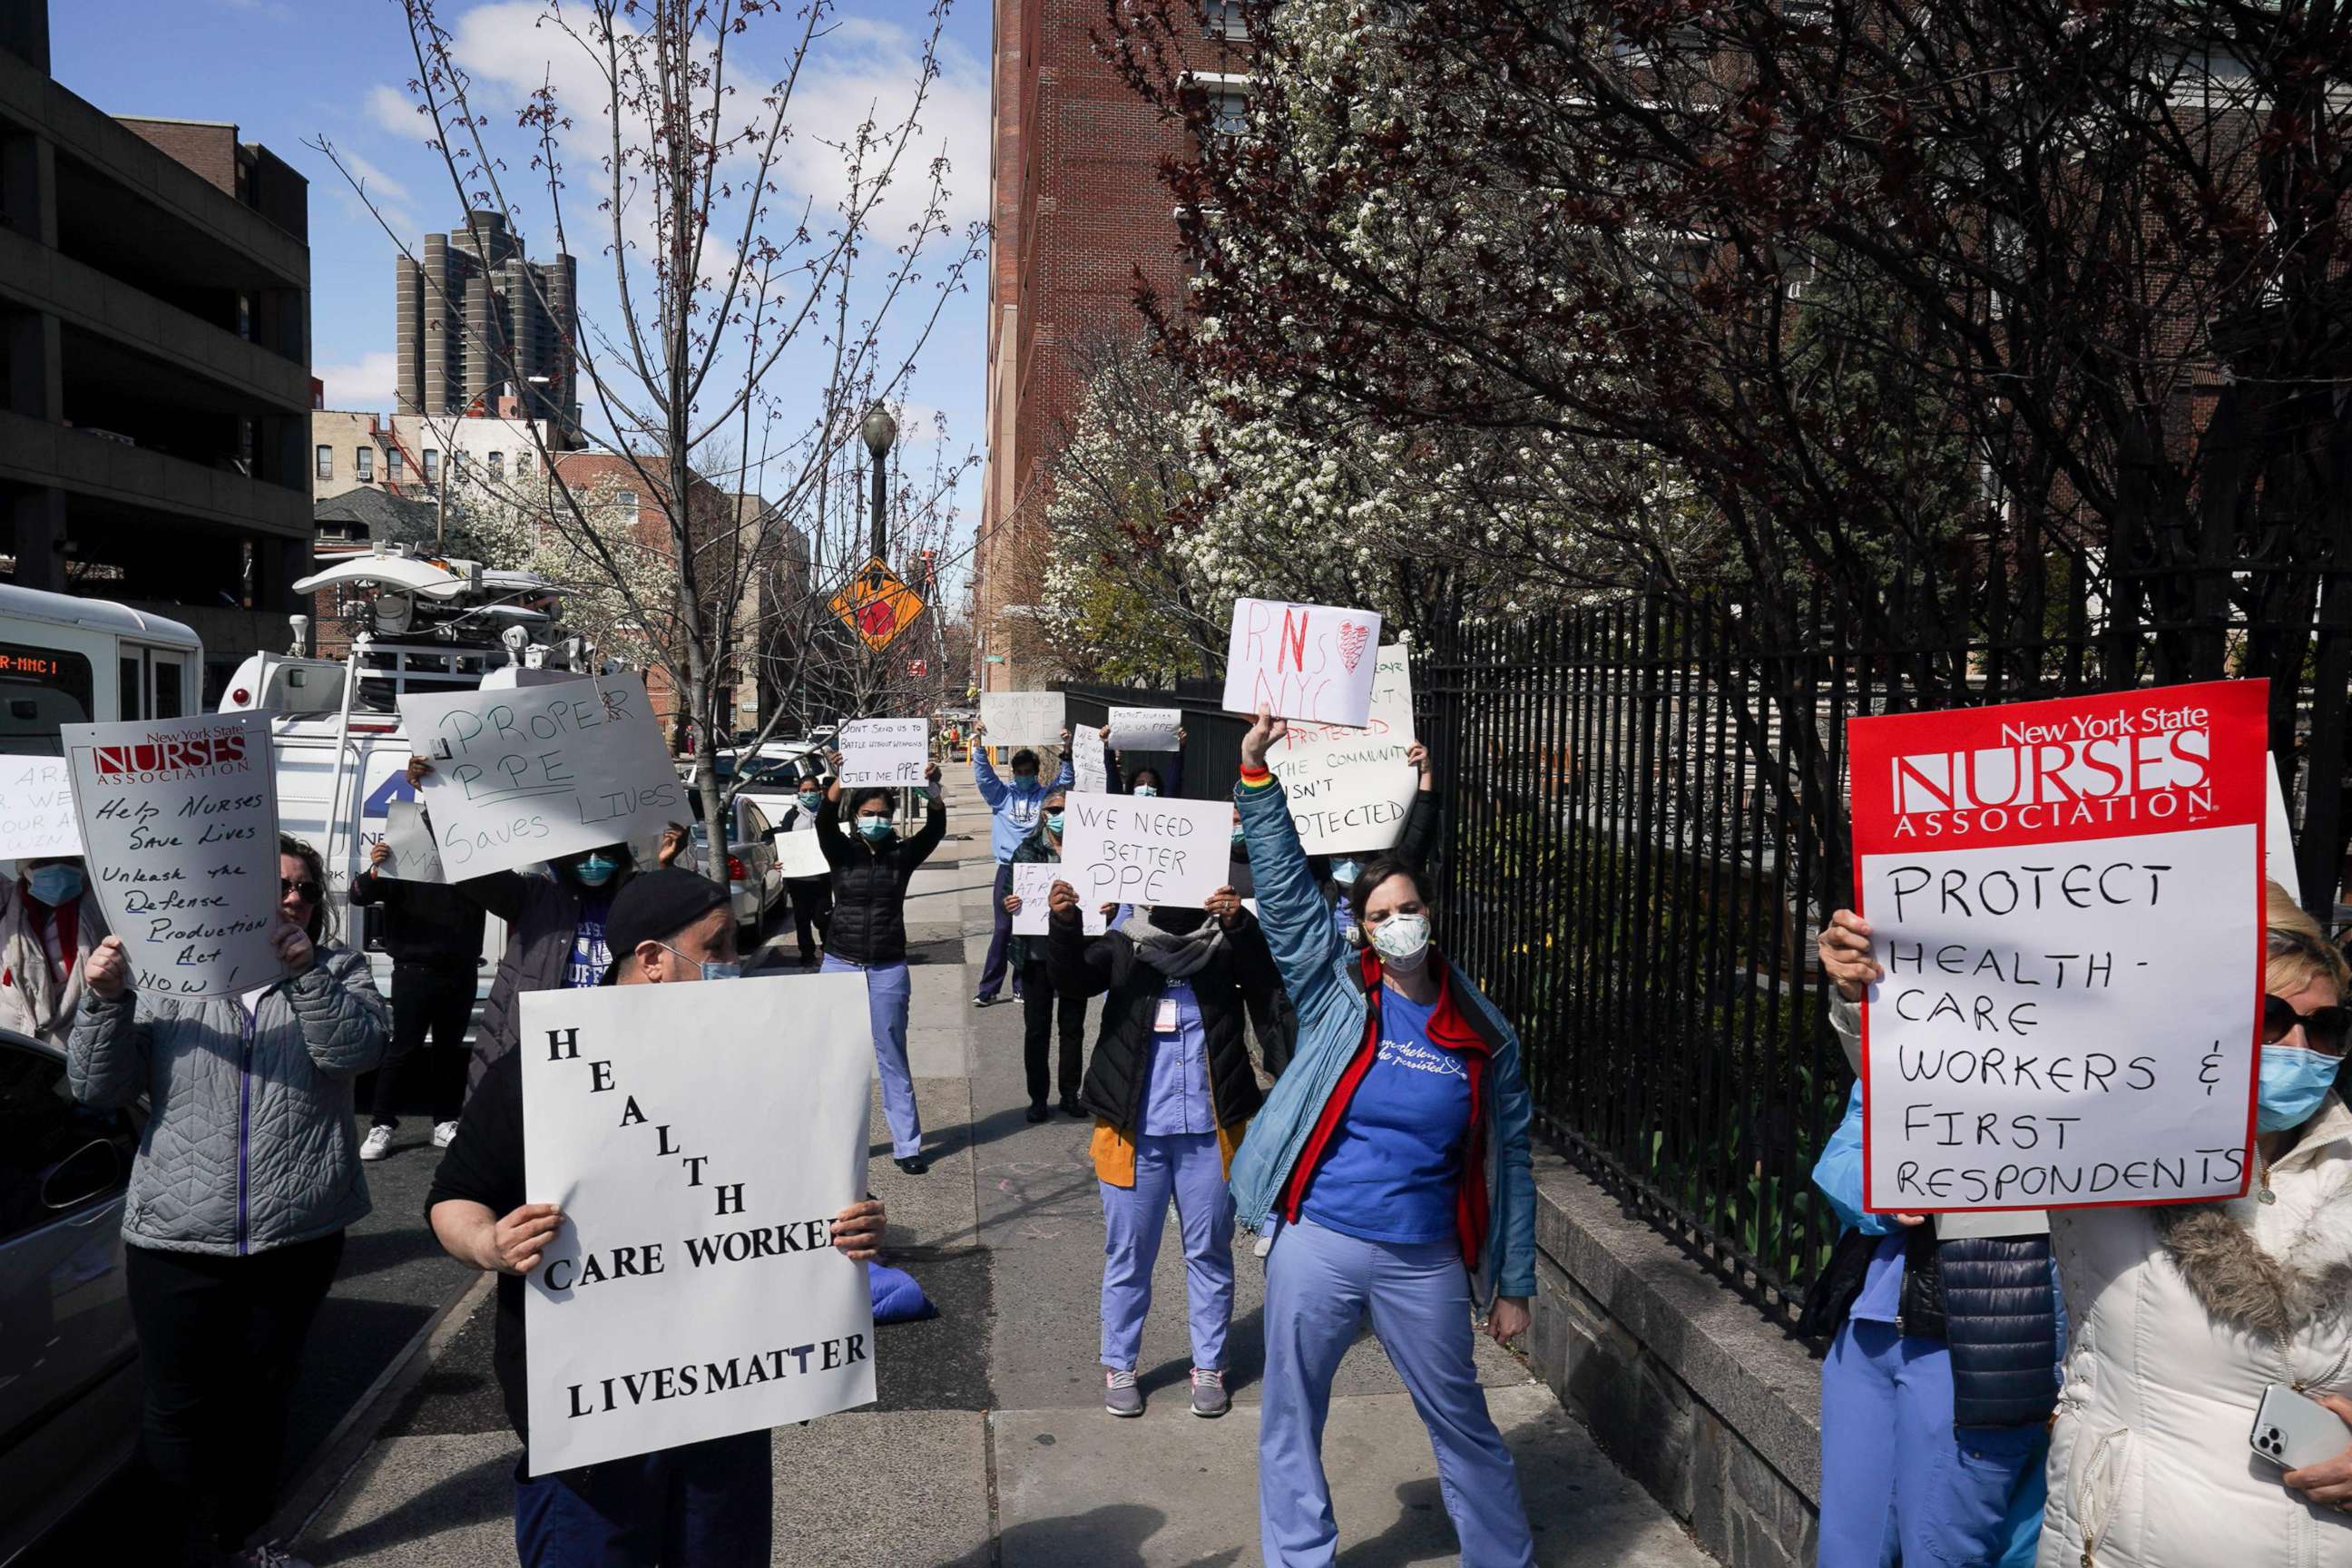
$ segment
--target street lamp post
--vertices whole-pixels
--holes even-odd
[[[872,556],[876,560],[887,563],[884,461],[896,438],[898,426],[887,408],[878,402],[865,415],[859,431],[873,460],[871,495]]]

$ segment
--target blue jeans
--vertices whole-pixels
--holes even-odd
[[[593,1465],[575,1471],[527,1479],[518,1460],[515,1510],[516,1547],[520,1568],[766,1568],[772,1556],[772,1475],[770,1432],[761,1430]]]
[[[826,952],[821,973],[863,973],[867,985],[870,1026],[887,1121],[892,1136],[894,1158],[905,1159],[921,1154],[922,1132],[908,1063],[907,1045],[910,988],[909,970],[904,962],[875,966],[861,965]]]
[[[1943,1342],[1899,1335],[1892,1323],[1855,1318],[1840,1329],[1823,1363],[1822,1384],[1822,1500],[1818,1568],[1981,1568],[2012,1559],[2019,1531],[2011,1506],[2039,1476],[2046,1439],[2042,1427],[1969,1428],[1955,1436],[1951,1361]],[[2031,1507],[2022,1560],[2031,1563],[2039,1507]]]
[[[1428,1430],[1435,1455],[1442,1497],[1460,1543],[1462,1568],[1532,1568],[1532,1542],[1513,1464],[1488,1412],[1473,1360],[1474,1330],[1467,1275],[1453,1238],[1421,1245],[1361,1241],[1303,1220],[1279,1227],[1266,1261],[1265,1361],[1260,1437],[1262,1550],[1266,1568],[1325,1568],[1336,1559],[1338,1531],[1320,1451],[1333,1374],[1366,1314]]]
[[[1152,1277],[1171,1196],[1177,1207],[1187,1262],[1187,1291],[1192,1365],[1222,1372],[1235,1288],[1232,1245],[1235,1208],[1226,1184],[1216,1133],[1142,1135],[1137,1137],[1135,1184],[1130,1189],[1098,1182],[1106,1216],[1106,1260],[1101,1290],[1101,1361],[1108,1369],[1133,1370],[1138,1364],[1143,1324],[1150,1306]]]

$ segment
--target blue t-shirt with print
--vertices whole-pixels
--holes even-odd
[[[1429,1242],[1454,1237],[1463,1149],[1472,1111],[1467,1066],[1460,1054],[1432,1042],[1427,1032],[1433,1005],[1417,1005],[1391,989],[1381,997],[1381,1037],[1377,1051],[1346,1110],[1302,1205],[1302,1214],[1321,1226],[1361,1239],[1399,1244]]]
[[[563,982],[564,988],[593,987],[599,985],[612,961],[605,935],[605,921],[611,902],[610,896],[598,896],[583,901]]]

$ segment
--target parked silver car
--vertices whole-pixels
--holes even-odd
[[[740,795],[729,805],[730,826],[725,853],[731,903],[747,949],[756,941],[766,919],[783,896],[784,885],[772,836],[770,820],[754,801]],[[684,863],[703,875],[709,851],[709,835],[704,822],[695,821]],[[700,796],[688,797],[698,817]]]
[[[15,1558],[110,1479],[135,1453],[141,1412],[136,1346],[125,1287],[121,1221],[127,1185],[146,1110],[100,1111],[79,1105],[67,1091],[63,1054],[27,1037],[0,1029],[0,1564]]]

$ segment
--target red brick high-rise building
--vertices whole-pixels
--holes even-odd
[[[976,678],[984,689],[1018,689],[1049,678],[1027,613],[1034,596],[1050,465],[1084,393],[1083,351],[1091,341],[1143,330],[1132,296],[1138,269],[1165,294],[1181,292],[1171,194],[1158,176],[1162,156],[1185,151],[1186,134],[1129,89],[1096,51],[1092,35],[1105,25],[1101,0],[994,0],[993,103],[986,466],[976,565]],[[1207,0],[1194,68],[1203,85],[1238,103],[1242,87],[1237,6]]]

